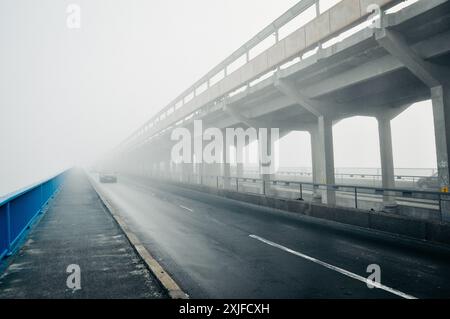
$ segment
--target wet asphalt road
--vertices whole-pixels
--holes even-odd
[[[450,298],[450,250],[444,247],[431,245],[352,227],[305,217],[239,202],[180,187],[129,176],[119,176],[118,184],[98,184],[121,212],[122,216],[146,247],[160,262],[186,292],[193,298],[433,298]],[[365,281],[368,276],[367,267],[374,264],[380,266],[382,288],[369,289]]]

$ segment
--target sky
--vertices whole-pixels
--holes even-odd
[[[185,89],[268,24],[297,2],[293,0],[94,0],[0,0],[0,141],[2,148],[0,155],[0,196],[55,174],[66,167],[89,162],[115,146]],[[431,107],[428,101],[413,106],[393,121],[394,157],[396,167],[436,167]],[[340,122],[334,129],[336,167],[379,167],[378,137],[376,121],[370,118],[352,118]],[[308,135],[294,132],[280,141],[280,166],[311,166]],[[76,3],[81,9],[81,29],[67,28],[67,5]]]

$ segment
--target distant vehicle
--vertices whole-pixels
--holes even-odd
[[[438,173],[436,173],[431,176],[420,178],[417,182],[417,186],[421,189],[429,189],[438,190],[440,189],[440,185],[438,179]]]
[[[102,183],[117,183],[117,174],[114,172],[101,172],[99,175],[99,181]]]

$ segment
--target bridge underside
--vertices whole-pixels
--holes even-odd
[[[206,105],[189,121],[184,121],[183,126],[193,131],[193,120],[203,120],[203,127],[227,128],[232,127],[256,127],[279,128],[281,137],[292,131],[305,131],[310,132],[313,158],[313,179],[315,183],[335,184],[334,171],[332,125],[345,118],[355,116],[371,116],[378,119],[383,188],[395,188],[390,121],[413,103],[432,98],[435,123],[436,143],[440,184],[444,188],[448,187],[450,178],[448,164],[450,145],[450,74],[447,70],[450,65],[450,3],[446,1],[419,2],[396,13],[382,17],[382,28],[375,29],[366,28],[329,47],[321,46],[315,54],[288,67],[277,69],[272,76],[231,97],[227,97],[220,102]],[[159,163],[165,162],[164,169],[168,171],[176,169],[170,163],[170,151],[174,142],[170,140],[170,129],[125,156],[126,169],[160,169]],[[229,164],[215,165],[210,163],[209,174],[229,174]],[[335,199],[332,191],[324,195],[323,202],[333,205]],[[193,172],[193,164],[181,164],[184,172]],[[386,196],[386,207],[395,207],[395,200]],[[151,150],[157,150],[158,156]]]

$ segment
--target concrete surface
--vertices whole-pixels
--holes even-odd
[[[450,148],[447,138],[450,125],[446,122],[449,112],[450,89],[448,68],[450,59],[450,0],[419,1],[397,12],[382,16],[380,28],[365,28],[328,47],[325,42],[317,53],[287,66],[275,64],[291,57],[303,55],[313,41],[327,41],[329,33],[358,21],[366,12],[367,0],[344,0],[259,55],[170,114],[166,108],[141,127],[114,151],[109,164],[119,171],[141,176],[163,174],[171,174],[170,165],[160,165],[167,162],[174,142],[170,139],[172,130],[177,125],[193,131],[193,120],[202,120],[204,127],[226,128],[247,127],[280,128],[280,138],[292,131],[305,131],[311,134],[313,173],[314,182],[324,184],[334,184],[334,162],[332,136],[332,126],[343,119],[355,116],[370,116],[380,119],[380,161],[383,167],[383,185],[394,185],[392,146],[389,122],[414,103],[430,99],[433,103],[433,116],[435,123],[437,162],[440,187],[447,188],[450,180],[448,165]],[[386,196],[383,203],[384,210],[389,211],[395,208],[394,198]],[[441,208],[443,220],[450,221],[450,205],[444,204]],[[295,54],[285,46],[296,38],[299,46]],[[328,192],[323,198],[329,203],[334,203],[333,192]],[[398,2],[389,0],[371,1],[371,3],[384,4]],[[183,165],[182,171],[186,176],[193,169]],[[252,82],[246,87],[247,82],[262,75],[260,79]],[[216,169],[211,175],[222,175]],[[238,91],[230,92],[235,85]],[[419,210],[414,215],[422,215]]]
[[[51,204],[47,212],[31,232],[23,248],[7,261],[10,265],[0,277],[0,299],[5,298],[163,298],[167,296],[133,249],[120,228],[106,210],[82,171],[70,172],[61,192]],[[79,264],[81,272],[81,290],[74,290],[67,288],[66,281],[70,274],[65,271],[70,264]]]

